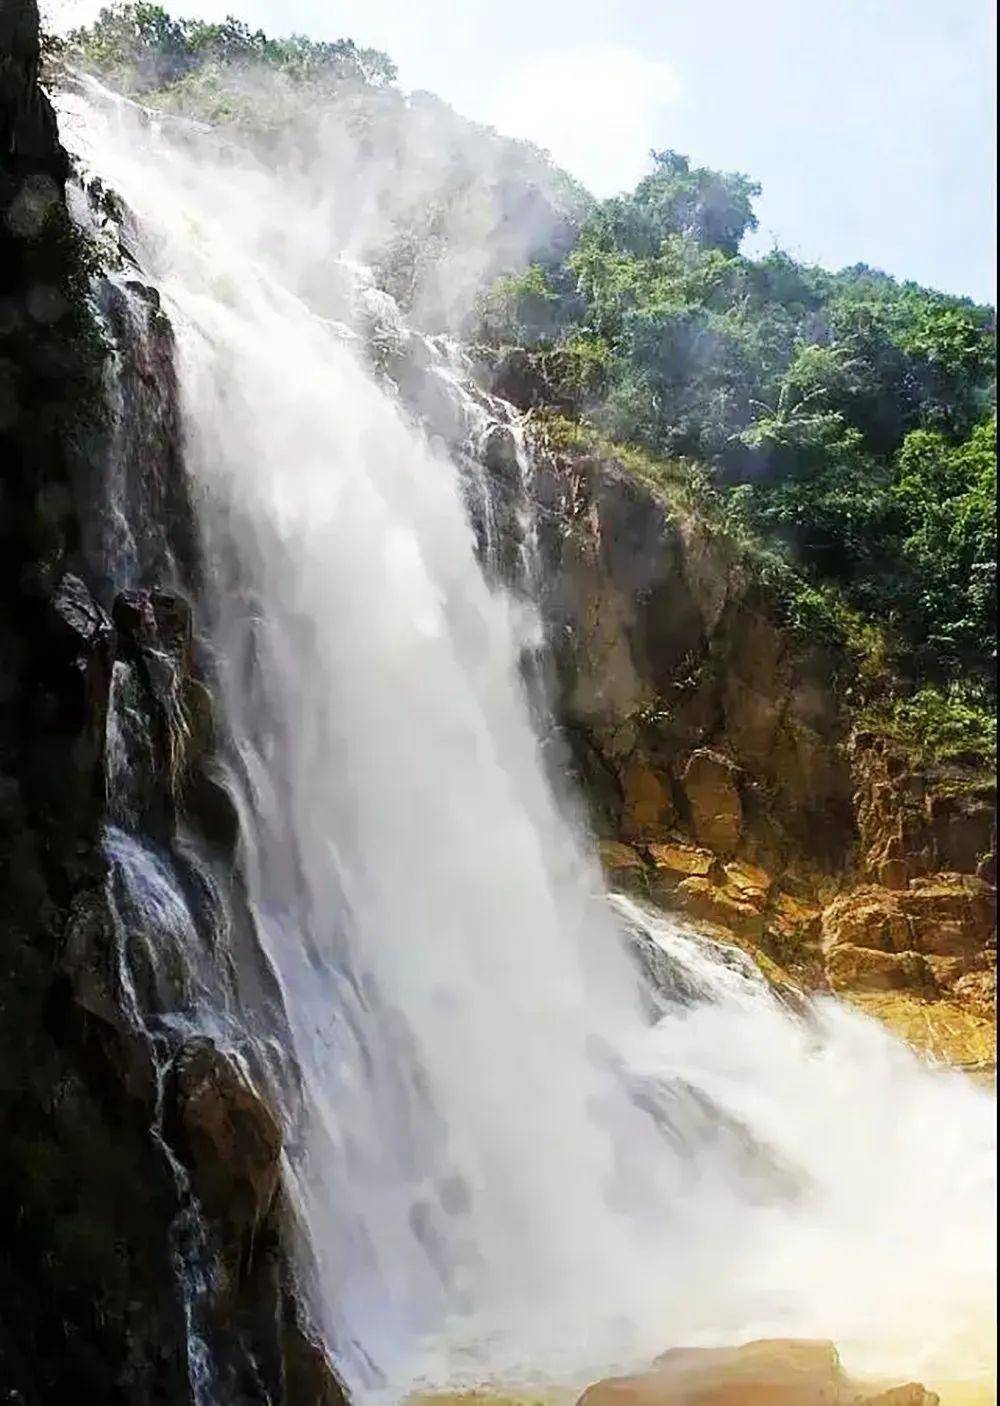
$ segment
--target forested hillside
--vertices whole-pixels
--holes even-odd
[[[592,213],[570,255],[497,284],[483,306],[484,333],[498,345],[527,348],[522,369],[537,377],[537,398],[614,440],[636,445],[658,461],[686,459],[688,471],[660,462],[665,479],[685,478],[732,531],[751,535],[823,590],[796,595],[817,628],[834,626],[839,604],[884,630],[892,667],[924,692],[903,708],[913,722],[975,740],[975,715],[993,697],[995,653],[995,317],[993,309],[906,283],[861,265],[835,273],[799,263],[778,249],[760,260],[740,256],[740,241],[756,224],[752,201],[760,189],[744,176],[696,168],[669,150],[653,154],[653,172],[629,195],[606,201]]]

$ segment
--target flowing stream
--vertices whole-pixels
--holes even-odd
[[[313,1312],[357,1400],[398,1401],[417,1382],[576,1380],[646,1360],[666,1347],[780,1333],[836,1338],[850,1367],[915,1376],[986,1368],[992,1300],[993,1100],[960,1074],[929,1071],[877,1026],[831,1001],[801,1016],[785,1009],[746,960],[603,892],[581,828],[553,796],[521,667],[542,636],[531,602],[530,467],[512,410],[471,387],[456,349],[408,331],[390,301],[330,243],[339,192],[308,171],[272,172],[206,133],[155,119],[90,84],[61,97],[62,138],[129,205],[134,256],[175,326],[184,444],[206,562],[200,619],[215,672],[230,786],[242,820],[241,860],[260,945],[280,992],[284,1023],[242,1011],[262,1049],[278,1044],[298,1070],[286,1108],[286,1172],[301,1230]],[[498,426],[516,447],[516,561],[505,588],[490,565],[499,533],[477,447]],[[172,874],[142,850],[142,836],[113,832],[116,871],[158,898],[175,963],[192,920]],[[420,428],[387,377],[373,370],[365,339],[374,326],[404,362],[419,355],[437,392]],[[217,1029],[236,1016],[201,949],[186,986],[185,1017]],[[121,588],[136,570],[127,553],[107,570]]]

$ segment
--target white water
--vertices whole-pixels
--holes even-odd
[[[531,614],[482,579],[455,466],[414,429],[367,368],[357,338],[312,309],[334,271],[327,208],[345,193],[278,176],[189,140],[179,144],[113,101],[65,97],[63,136],[136,212],[142,266],[157,284],[177,330],[188,467],[196,482],[210,574],[207,606],[245,840],[244,862],[263,942],[282,984],[307,1103],[288,1125],[289,1176],[315,1263],[315,1312],[358,1397],[398,1399],[414,1381],[574,1378],[643,1360],[669,1345],[779,1333],[836,1337],[850,1366],[909,1377],[980,1370],[992,1309],[992,1100],[959,1075],[929,1072],[877,1027],[836,1004],[821,1004],[807,1023],[792,1017],[739,961],[600,893],[599,876],[546,785],[517,669]],[[661,947],[694,1000],[666,1000],[654,1025],[617,929],[621,923]],[[456,417],[482,416],[443,361],[439,370]],[[356,303],[367,316],[378,301],[361,286]]]

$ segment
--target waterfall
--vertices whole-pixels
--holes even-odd
[[[63,138],[129,205],[133,252],[174,325],[184,456],[199,519],[203,581],[199,609],[218,694],[229,789],[241,818],[241,864],[258,940],[284,1007],[232,998],[230,977],[212,970],[228,939],[206,949],[182,891],[186,880],[136,832],[111,838],[115,869],[165,944],[198,946],[176,1017],[212,1030],[235,1022],[265,1051],[277,1040],[298,1071],[285,1105],[285,1179],[303,1236],[303,1273],[317,1322],[358,1400],[399,1401],[415,1383],[570,1379],[644,1361],[667,1346],[779,1333],[836,1337],[850,1366],[912,1375],[955,1360],[977,1369],[991,1309],[992,1100],[961,1075],[927,1069],[876,1025],[830,1001],[796,1014],[782,1004],[745,959],[617,898],[607,901],[584,836],[548,780],[521,666],[542,635],[530,598],[534,570],[525,454],[513,413],[474,390],[453,347],[412,333],[362,272],[328,246],[329,206],[351,194],[320,186],[316,171],[274,172],[210,134],[165,123],[90,85],[62,97]],[[496,435],[509,448],[505,507],[481,466]],[[121,678],[114,764],[128,769],[128,689]],[[366,337],[374,325],[394,351],[385,369],[373,370]],[[425,373],[417,405],[397,389],[418,358]],[[117,587],[137,584],[131,544],[112,573]],[[165,950],[140,934],[143,959],[153,969]],[[121,815],[139,828],[121,782]],[[116,539],[138,541],[135,520]]]

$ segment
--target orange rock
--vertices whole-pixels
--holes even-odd
[[[723,866],[728,887],[735,890],[760,911],[764,908],[773,885],[772,877],[763,869],[745,861],[732,861]]]
[[[834,900],[824,912],[822,922],[825,947],[848,945],[890,952],[906,951],[912,947],[911,922],[900,909],[894,892],[871,885],[859,888]]]
[[[743,824],[742,804],[736,782],[737,768],[727,757],[704,747],[693,752],[688,760],[683,777],[683,786],[690,808],[695,835],[701,843],[721,854],[734,853],[742,834]]]
[[[678,885],[677,892],[684,910],[690,917],[729,929],[743,936],[754,937],[761,933],[763,925],[760,907],[748,901],[738,890],[718,887],[705,877],[689,876]]]
[[[717,863],[716,856],[707,850],[678,842],[648,844],[647,850],[658,872],[658,877],[668,884],[672,878],[675,885],[683,878],[689,876],[708,877]]]
[[[992,1017],[977,1013],[966,1004],[944,998],[929,999],[917,992],[899,990],[895,991],[847,991],[840,993],[844,1000],[867,1015],[880,1021],[921,1055],[933,1063],[952,1065],[974,1073],[989,1073],[995,1065],[995,1027]]]
[[[779,892],[774,900],[769,922],[782,936],[789,938],[799,938],[805,942],[814,942],[819,936],[820,930],[821,910],[817,905],[808,903],[785,892]]]
[[[996,968],[992,966],[986,969],[964,974],[954,983],[953,992],[954,997],[975,1014],[992,1023],[995,1019],[996,1011]]]
[[[662,835],[674,818],[673,803],[668,789],[654,771],[641,758],[633,757],[626,763],[622,773],[623,807],[622,833],[627,838]]]
[[[937,1395],[914,1383],[872,1396],[865,1395],[845,1376],[833,1343],[803,1340],[762,1340],[735,1348],[679,1349],[664,1354],[647,1373],[609,1379],[591,1386],[582,1396],[577,1406],[938,1406]]]
[[[826,968],[831,988],[836,992],[849,991],[883,991],[911,989],[933,992],[936,988],[933,972],[922,954],[912,951],[890,952],[842,943],[827,953]]]

